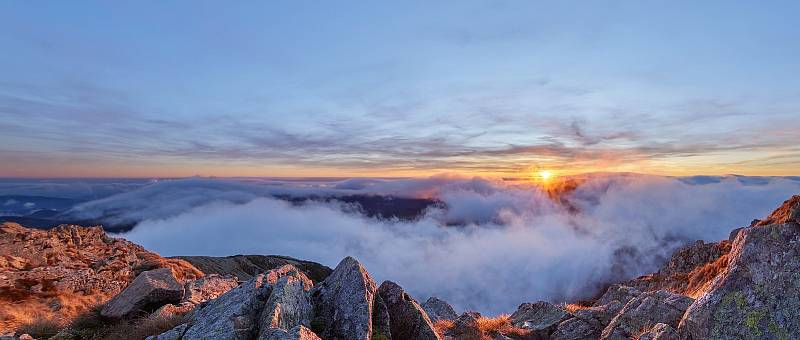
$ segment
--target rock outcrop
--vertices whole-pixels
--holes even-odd
[[[372,319],[373,305],[376,292],[376,284],[366,270],[358,261],[351,257],[347,257],[342,260],[328,277],[313,290],[312,296],[315,307],[315,314],[312,329],[324,339],[359,340],[357,339],[368,340],[372,338]]]
[[[272,273],[286,272],[274,283],[269,297],[261,314],[259,339],[269,339],[274,338],[276,334],[282,334],[288,332],[296,327],[306,327],[310,325],[310,321],[313,316],[313,309],[308,292],[314,284],[301,272],[289,264]],[[301,335],[305,332],[304,328],[298,328],[297,333]]]
[[[647,327],[659,323],[664,323],[676,328],[680,320],[686,310],[693,301],[690,297],[663,291],[647,292],[642,294],[630,300],[611,321],[602,332],[601,339],[629,339]]]
[[[771,215],[785,215],[777,220],[790,223],[754,226],[741,230],[733,243],[729,261],[724,271],[716,278],[708,289],[688,310],[679,327],[679,331],[683,337],[694,339],[714,338],[725,339],[740,337],[752,339],[768,338],[779,339],[800,338],[800,318],[798,314],[800,307],[800,225],[793,219],[800,196],[794,196],[792,200],[786,202],[783,207]]]
[[[545,338],[555,331],[560,323],[572,317],[566,310],[560,307],[544,301],[540,301],[533,303],[523,303],[518,308],[510,317],[511,324],[516,327],[529,331],[532,336],[541,337]]]
[[[311,285],[310,280],[290,264],[263,274],[258,275],[215,299],[199,305],[191,314],[188,321],[154,338],[159,339],[170,339],[177,334],[177,339],[254,339],[259,336],[267,340],[272,336],[290,336],[290,331],[296,326],[307,325],[311,306],[302,304],[308,300],[306,293]],[[299,327],[297,331],[298,336],[307,333]]]
[[[63,225],[47,231],[25,228],[15,223],[2,223],[0,227],[0,295],[0,334],[16,329],[19,325],[32,321],[33,317],[58,320],[69,320],[98,304],[102,304],[121,291],[141,272],[161,268],[170,268],[180,282],[200,277],[204,274],[185,261],[174,259],[166,259],[126,240],[109,237],[101,227],[82,227],[70,225]]]
[[[426,302],[421,305],[425,311],[432,322],[435,322],[439,320],[447,320],[452,321],[456,319],[458,315],[454,309],[450,304],[445,301],[435,297],[430,297]]]
[[[129,317],[151,311],[156,308],[164,305],[168,303],[177,303],[183,297],[184,291],[183,287],[174,277],[171,269],[167,268],[162,268],[143,272],[137,276],[132,283],[125,288],[122,292],[115,296],[105,304],[101,311],[101,316],[112,318],[118,318]]]
[[[423,340],[440,339],[434,328],[432,323],[425,311],[409,294],[404,291],[402,287],[391,281],[384,281],[378,289],[378,293],[387,306],[391,328],[391,335],[394,340],[416,339]]]
[[[666,324],[662,323],[658,323],[645,333],[641,334],[638,338],[638,340],[678,340],[678,334],[676,330],[672,327]]]

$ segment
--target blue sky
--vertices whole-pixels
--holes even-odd
[[[489,175],[517,175],[538,167],[564,173],[589,171],[630,171],[669,174],[797,174],[800,164],[800,29],[796,23],[800,8],[796,2],[692,1],[427,2],[377,3],[355,2],[239,2],[232,4],[199,1],[85,2],[40,2],[8,1],[0,3],[0,159],[0,176],[185,176],[194,174],[228,176],[292,176],[423,175],[442,172]]]

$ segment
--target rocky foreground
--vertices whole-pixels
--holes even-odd
[[[106,237],[100,228],[63,227],[48,232],[34,231],[9,223],[0,227],[0,295],[4,330],[37,330],[13,312],[28,305],[43,309],[46,315],[74,316],[61,310],[80,305],[84,313],[50,332],[30,335],[54,339],[365,339],[771,339],[800,339],[800,196],[794,196],[764,220],[756,220],[748,227],[734,230],[729,238],[716,243],[696,242],[677,251],[669,262],[656,273],[611,286],[595,300],[572,304],[554,304],[542,301],[521,304],[512,314],[488,318],[470,310],[460,315],[445,301],[433,297],[421,304],[400,286],[388,280],[378,285],[357,259],[345,257],[334,270],[308,262],[279,257],[249,257],[164,259],[129,242]],[[77,299],[73,302],[60,299],[61,295]]]

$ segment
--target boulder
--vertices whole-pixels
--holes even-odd
[[[480,313],[471,311],[466,311],[453,322],[453,326],[446,330],[445,329],[444,335],[446,339],[453,338],[451,339],[479,340],[484,338],[482,332],[478,327],[478,321],[482,316]]]
[[[287,265],[288,269],[285,275],[277,280],[272,289],[260,318],[260,332],[259,339],[270,339],[281,332],[273,332],[274,329],[285,331],[291,330],[298,326],[310,326],[310,320],[313,316],[313,309],[308,292],[311,287],[306,284],[311,282],[302,272],[290,265]],[[278,275],[274,271],[272,275]]]
[[[689,308],[679,326],[681,336],[693,339],[718,338],[768,338],[781,339],[800,338],[800,318],[798,314],[800,307],[800,236],[800,224],[790,223],[754,226],[741,230],[734,241],[726,270],[717,276],[705,292]],[[795,196],[774,213],[767,220],[793,221],[795,207],[800,196]]]
[[[395,283],[390,281],[384,281],[378,289],[378,293],[388,308],[389,318],[391,326],[391,334],[394,340],[417,339],[424,340],[439,339],[438,335],[435,331],[432,323],[422,307],[401,287]]]
[[[277,328],[271,328],[266,332],[261,335],[261,339],[272,340],[322,340],[314,332],[302,325],[298,325],[288,331],[283,329]]]
[[[693,301],[691,298],[681,295],[661,290],[657,291],[643,293],[627,303],[622,309],[611,321],[602,332],[601,339],[628,339],[637,334],[648,326],[658,323],[664,323],[676,328],[685,311]]]
[[[544,301],[539,301],[534,303],[523,303],[518,308],[510,317],[510,321],[513,326],[524,329],[530,332],[530,337],[543,337],[545,338],[555,331],[559,324],[572,316],[564,309]]]
[[[312,291],[312,301],[315,307],[315,315],[311,325],[313,330],[323,338],[327,339],[368,340],[372,337],[372,315],[376,284],[364,267],[355,259],[351,257],[346,257],[337,266],[330,275]]]
[[[552,339],[568,340],[589,339],[598,339],[602,331],[605,327],[624,306],[617,300],[614,300],[605,305],[589,307],[576,310],[572,313],[573,317],[566,320],[559,324],[554,333],[550,334]]]
[[[179,302],[183,295],[183,288],[174,277],[171,269],[167,268],[163,268],[143,272],[137,276],[133,282],[121,292],[105,304],[101,311],[101,316],[112,318],[120,318],[132,316],[139,314],[145,311],[153,310],[168,303]]]
[[[624,305],[632,299],[636,297],[641,294],[641,291],[633,287],[616,284],[610,286],[604,294],[595,302],[594,306],[602,306],[607,304],[613,301],[617,301],[623,305]]]
[[[435,322],[439,320],[447,320],[454,321],[458,316],[453,307],[445,301],[435,297],[430,297],[426,302],[422,304],[422,307],[425,311],[432,322]]]
[[[662,323],[658,323],[645,333],[641,334],[638,338],[638,340],[678,340],[678,334],[676,330],[672,327],[666,324]]]

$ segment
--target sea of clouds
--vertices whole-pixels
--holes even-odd
[[[405,287],[420,301],[434,295],[449,301],[459,310],[472,309],[491,314],[512,312],[519,303],[538,300],[565,301],[593,296],[604,283],[632,278],[657,269],[676,248],[697,239],[715,241],[726,238],[733,228],[749,225],[751,220],[765,216],[791,195],[800,193],[800,177],[691,177],[681,178],[639,175],[608,174],[589,177],[567,196],[573,210],[550,199],[539,187],[522,183],[442,176],[421,179],[281,180],[195,178],[155,182],[77,206],[71,212],[84,217],[140,222],[132,231],[119,235],[165,256],[188,255],[280,254],[318,262],[333,267],[345,256],[355,256],[377,280],[392,280]],[[368,218],[350,206],[335,202],[310,202],[299,206],[271,196],[347,195],[366,194],[432,198],[445,203],[430,207],[418,220],[408,221]]]

